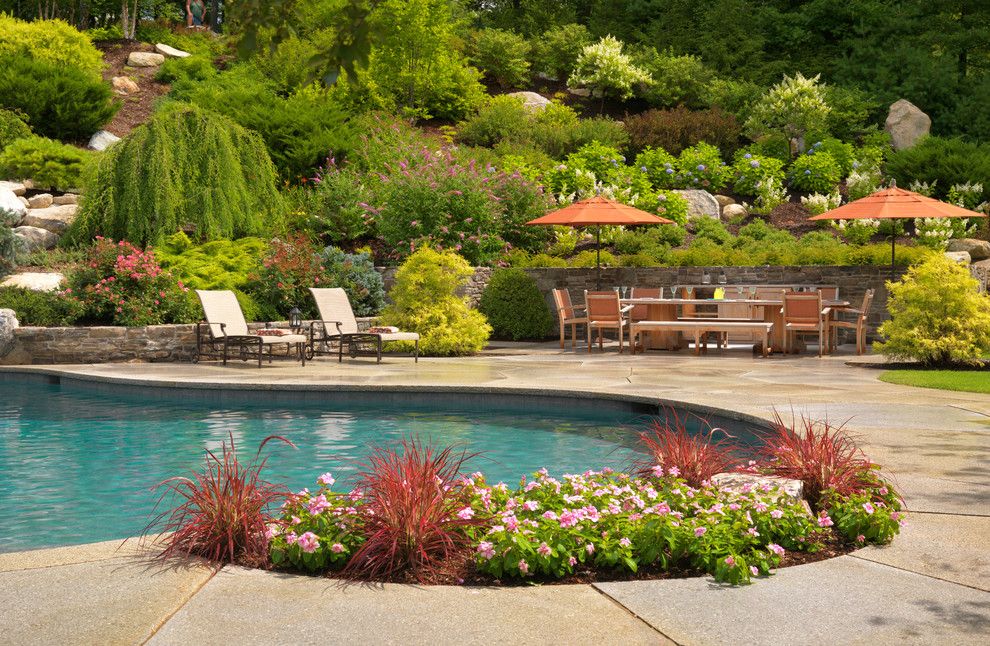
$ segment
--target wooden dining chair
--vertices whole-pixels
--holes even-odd
[[[631,308],[631,306],[625,308],[621,306],[619,294],[614,291],[585,291],[586,310],[588,319],[587,330],[588,353],[592,352],[592,332],[597,329],[599,350],[603,350],[603,332],[607,329],[613,329],[617,331],[619,346],[619,354],[623,352],[624,334],[628,321],[625,315]]]
[[[570,325],[571,331],[571,346],[573,350],[575,343],[577,326],[581,324],[587,325],[588,321],[587,316],[578,314],[583,308],[573,306],[568,289],[553,289],[552,292],[555,305],[557,312],[559,323],[560,345],[562,350],[565,346],[565,330],[566,326]]]
[[[821,287],[817,287],[817,290],[822,296],[823,301],[831,301],[838,300],[839,296],[839,288],[836,286],[825,286]]]
[[[828,340],[827,321],[829,310],[822,307],[822,298],[820,292],[794,292],[788,291],[783,294],[783,312],[785,353],[790,352],[792,338],[796,338],[800,334],[814,334],[818,335],[819,358],[823,353],[824,347]]]
[[[837,318],[831,321],[829,325],[833,348],[837,346],[839,328],[856,330],[856,344],[857,356],[866,353],[866,335],[867,321],[875,290],[869,288],[864,295],[863,301],[859,309],[849,308],[837,309],[835,312],[836,316],[847,314],[854,315],[855,320],[850,321]]]

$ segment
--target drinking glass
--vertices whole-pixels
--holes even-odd
[[[671,299],[676,299],[678,294],[679,289],[679,285],[674,284],[670,287],[671,293]]]
[[[702,280],[702,284],[707,285],[711,283],[711,276],[707,271],[703,273]]]
[[[742,299],[744,295],[744,286],[737,286],[736,288],[737,294],[738,299]]]
[[[757,291],[758,291],[756,286],[750,286],[749,289],[750,298],[755,299],[757,295]]]
[[[719,274],[718,281],[719,284],[723,285],[727,284],[727,277],[724,271]]]
[[[688,299],[692,299],[693,297],[694,287],[692,286],[687,286],[686,289],[686,294]]]

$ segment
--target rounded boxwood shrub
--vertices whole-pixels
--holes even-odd
[[[483,314],[470,308],[466,299],[456,295],[457,290],[466,284],[473,270],[462,257],[451,251],[440,252],[424,247],[410,256],[397,271],[394,286],[390,293],[392,303],[383,310],[380,321],[382,325],[396,326],[405,331],[411,331],[420,333],[420,353],[429,356],[451,356],[475,354],[484,348],[492,331]]]
[[[0,105],[24,113],[35,133],[57,139],[76,141],[87,139],[111,119],[119,108],[119,104],[114,102],[111,87],[98,76],[94,76],[74,67],[54,64],[21,56],[9,56],[0,67]]]
[[[192,230],[191,237],[196,240],[233,239],[272,232],[281,228],[284,214],[284,203],[276,188],[275,169],[260,138],[224,117],[187,104],[171,103],[162,107],[150,122],[137,128],[102,154],[87,173],[84,198],[80,214],[67,233],[66,243],[86,243],[98,235],[128,240],[143,245],[157,243],[179,230]]]
[[[0,152],[0,174],[12,178],[32,180],[37,188],[49,188],[63,190],[80,187],[82,182],[82,173],[94,153],[43,137],[30,136],[15,141]]]
[[[8,145],[14,141],[20,139],[30,136],[32,133],[30,128],[25,121],[24,115],[10,110],[0,108],[0,153]]]
[[[16,56],[22,56],[53,65],[78,69],[91,77],[99,78],[103,63],[102,54],[92,44],[88,36],[61,20],[46,20],[22,21],[0,11],[0,60],[4,60],[5,64]]]
[[[523,270],[518,268],[506,268],[494,272],[482,294],[478,308],[487,318],[493,329],[494,337],[515,340],[544,338],[551,333],[554,319],[534,279]]]
[[[828,152],[816,152],[812,151],[797,158],[793,163],[789,171],[790,186],[798,190],[811,193],[827,193],[834,189],[841,179],[841,169],[839,164]]]

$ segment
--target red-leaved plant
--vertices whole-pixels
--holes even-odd
[[[648,431],[640,433],[640,440],[652,458],[652,462],[640,466],[639,471],[644,475],[649,475],[658,464],[669,474],[671,468],[676,468],[675,474],[687,481],[692,487],[699,487],[718,473],[731,471],[738,462],[740,448],[724,430],[710,425],[706,420],[699,418],[703,428],[697,433],[690,432],[685,421],[671,408],[662,420],[655,420]],[[725,437],[716,438],[717,433]]]
[[[845,430],[844,424],[836,426],[827,420],[816,420],[803,416],[798,420],[792,418],[788,425],[776,411],[770,432],[764,434],[761,452],[767,467],[777,476],[803,481],[804,495],[812,506],[817,510],[823,492],[830,488],[843,497],[860,492],[877,484],[877,465],[873,464],[857,446],[854,440]]]
[[[238,458],[231,433],[229,445],[223,442],[220,455],[206,450],[205,470],[190,477],[172,477],[156,485],[155,489],[164,489],[155,507],[156,512],[172,493],[177,500],[176,506],[161,512],[145,528],[144,535],[154,532],[162,534],[163,549],[158,556],[162,558],[189,555],[200,556],[215,562],[226,563],[236,562],[258,567],[268,564],[268,525],[275,520],[270,510],[277,507],[291,495],[287,488],[261,479],[268,457],[258,461],[261,451],[270,440],[278,440],[295,447],[293,443],[281,436],[269,436],[263,440],[254,459],[249,463],[244,463]]]
[[[434,580],[462,562],[470,549],[468,530],[484,522],[471,509],[470,496],[460,483],[463,464],[475,455],[454,451],[451,447],[436,449],[415,438],[406,438],[395,445],[374,447],[366,462],[361,464],[356,487],[360,490],[365,504],[359,507],[365,541],[349,562],[343,573],[357,578],[383,580],[405,573],[422,582]]]

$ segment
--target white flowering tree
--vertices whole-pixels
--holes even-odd
[[[819,74],[809,79],[799,73],[792,77],[785,75],[782,81],[768,90],[754,107],[750,116],[744,124],[749,135],[754,138],[776,132],[782,133],[788,140],[797,140],[799,151],[803,151],[803,142],[805,134],[811,131],[824,128],[830,109],[825,99],[824,88],[818,84]]]
[[[586,46],[578,57],[575,67],[567,83],[569,87],[588,87],[602,96],[603,102],[605,96],[614,96],[623,100],[632,96],[634,86],[639,83],[648,83],[652,80],[649,73],[633,64],[631,58],[622,52],[623,43],[612,36],[605,36],[596,43]]]

